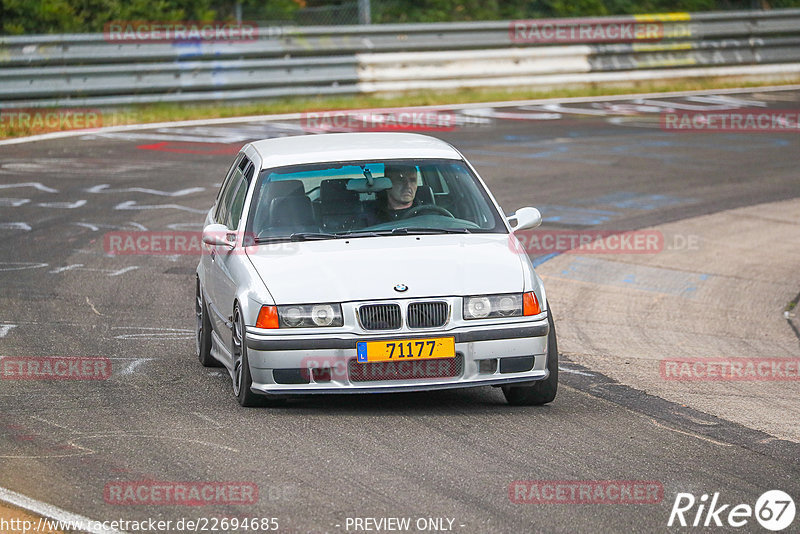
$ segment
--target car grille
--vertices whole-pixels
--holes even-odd
[[[454,358],[447,358],[420,360],[413,360],[385,362],[361,363],[354,359],[348,362],[348,369],[350,382],[387,381],[425,379],[448,378],[459,376],[463,373],[463,357],[460,353]]]
[[[365,330],[395,330],[400,328],[402,324],[400,306],[397,304],[375,304],[362,306],[358,311],[361,324]]]
[[[448,319],[449,311],[449,307],[446,302],[436,301],[431,302],[417,302],[409,305],[407,313],[407,324],[409,328],[434,328],[444,326]]]

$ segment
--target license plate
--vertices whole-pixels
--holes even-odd
[[[398,361],[443,358],[455,358],[455,345],[453,336],[442,338],[429,338],[373,341],[367,342],[357,342],[357,358],[360,363],[384,361]]]

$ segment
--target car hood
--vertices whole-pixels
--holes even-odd
[[[524,284],[523,263],[509,243],[509,235],[496,234],[448,235],[388,236],[270,244],[247,248],[247,254],[277,304],[294,304],[482,294],[522,292]],[[393,288],[399,284],[407,285],[407,292],[398,292]]]

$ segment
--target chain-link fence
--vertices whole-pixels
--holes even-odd
[[[644,3],[632,0],[587,0],[575,3],[566,3],[560,0],[358,0],[341,1],[320,0],[242,0],[243,19],[266,24],[287,23],[293,25],[352,25],[367,22],[379,24],[388,23],[442,22],[600,16],[655,12],[756,9],[800,6],[800,0],[649,0]]]
[[[306,26],[318,26],[353,25],[360,24],[358,0],[354,0],[346,2],[326,2],[290,1],[281,9],[273,2],[241,3],[241,19],[256,22],[265,25],[284,24]],[[370,2],[366,2],[367,7]]]
[[[800,0],[583,0],[572,2],[561,0],[162,0],[155,2],[148,0],[46,0],[5,2],[0,0],[0,35],[13,35],[59,33],[87,33],[104,31],[105,25],[115,21],[152,21],[167,22],[190,21],[245,21],[263,26],[335,26],[342,25],[403,23],[487,21],[620,15],[647,13],[693,12],[800,7]],[[92,8],[98,1],[104,4],[104,10]]]

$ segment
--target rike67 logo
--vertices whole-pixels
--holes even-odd
[[[686,527],[700,527],[727,526],[735,528],[740,528],[752,524],[753,517],[764,529],[776,532],[784,530],[794,522],[796,511],[795,503],[791,496],[781,490],[771,490],[762,494],[756,501],[754,506],[744,503],[733,505],[721,501],[719,492],[714,492],[710,499],[708,494],[703,494],[698,500],[692,493],[678,493],[672,506],[667,526]],[[747,531],[753,531],[752,525]]]

